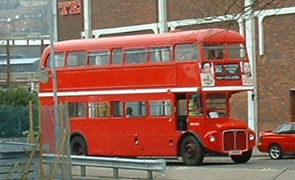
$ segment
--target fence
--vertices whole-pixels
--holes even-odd
[[[0,106],[0,138],[14,138],[25,137],[27,134],[29,130],[30,109],[29,106]],[[32,109],[32,113],[34,124],[34,128],[33,126],[34,131],[38,131],[38,108],[39,107],[35,106]]]
[[[69,144],[69,124],[68,109],[67,105],[60,105],[57,109],[59,113],[59,121],[56,120],[54,114],[54,107],[42,107],[40,117],[41,121],[40,122],[40,133],[41,131],[40,147],[41,147],[40,151],[41,155],[43,152],[55,154],[55,159],[49,163],[45,163],[42,158],[40,161],[40,179],[64,179],[71,180],[72,173],[71,172],[71,162]]]
[[[148,177],[148,179],[153,179],[153,172],[161,172],[165,171],[166,167],[166,161],[163,159],[138,159],[122,158],[100,157],[78,156],[71,156],[72,166],[80,166],[81,173],[81,178],[85,177],[86,175],[86,167],[93,167],[112,168],[113,170],[113,177],[116,179],[120,178],[119,177],[119,169],[137,170],[140,171],[147,171]],[[56,156],[54,155],[46,154],[42,156],[44,157],[46,162],[51,162],[52,158],[56,158]]]

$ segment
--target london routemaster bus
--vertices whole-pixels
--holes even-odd
[[[253,90],[251,73],[245,49],[245,38],[238,33],[230,30],[216,29],[199,30],[173,32],[162,34],[151,34],[64,41],[55,43],[55,63],[57,75],[58,97],[60,103],[68,103],[71,134],[70,141],[71,153],[77,155],[89,155],[127,157],[181,157],[184,163],[188,165],[198,165],[202,163],[205,155],[209,153],[215,153],[230,156],[235,163],[245,163],[251,158],[252,150],[255,145],[255,133],[241,120],[230,118],[230,99],[233,94]],[[52,80],[50,77],[48,83],[40,83],[39,96],[43,106],[53,106]],[[41,64],[51,75],[50,48],[46,48],[42,56]]]

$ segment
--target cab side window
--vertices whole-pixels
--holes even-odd
[[[189,116],[202,116],[203,114],[202,100],[201,95],[196,93],[197,94],[193,94],[189,95],[189,103],[188,108],[189,112]]]

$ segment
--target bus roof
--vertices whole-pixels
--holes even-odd
[[[174,43],[196,42],[201,43],[226,43],[224,42],[233,43],[244,43],[245,41],[243,36],[237,32],[231,30],[221,29],[201,29],[203,30],[180,31],[173,31],[168,33],[160,34],[154,34],[134,35],[115,37],[108,37],[96,39],[85,39],[71,40],[63,41],[55,43],[55,51],[58,52],[69,51],[88,50],[116,48],[141,47],[148,45],[153,45],[153,46],[169,44]],[[50,50],[48,46],[46,50],[48,54]]]

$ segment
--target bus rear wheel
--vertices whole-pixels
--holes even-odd
[[[253,149],[249,150],[245,152],[244,152],[240,155],[231,156],[231,158],[235,163],[239,163],[239,164],[248,162],[250,159],[252,155],[252,150]]]
[[[76,136],[72,138],[70,143],[71,153],[73,155],[87,155],[87,146],[85,140],[80,136]]]
[[[181,144],[181,156],[183,160],[184,164],[192,166],[193,165],[198,165],[202,164],[204,157],[204,152],[203,148],[196,138],[192,136],[188,136],[184,138]]]

